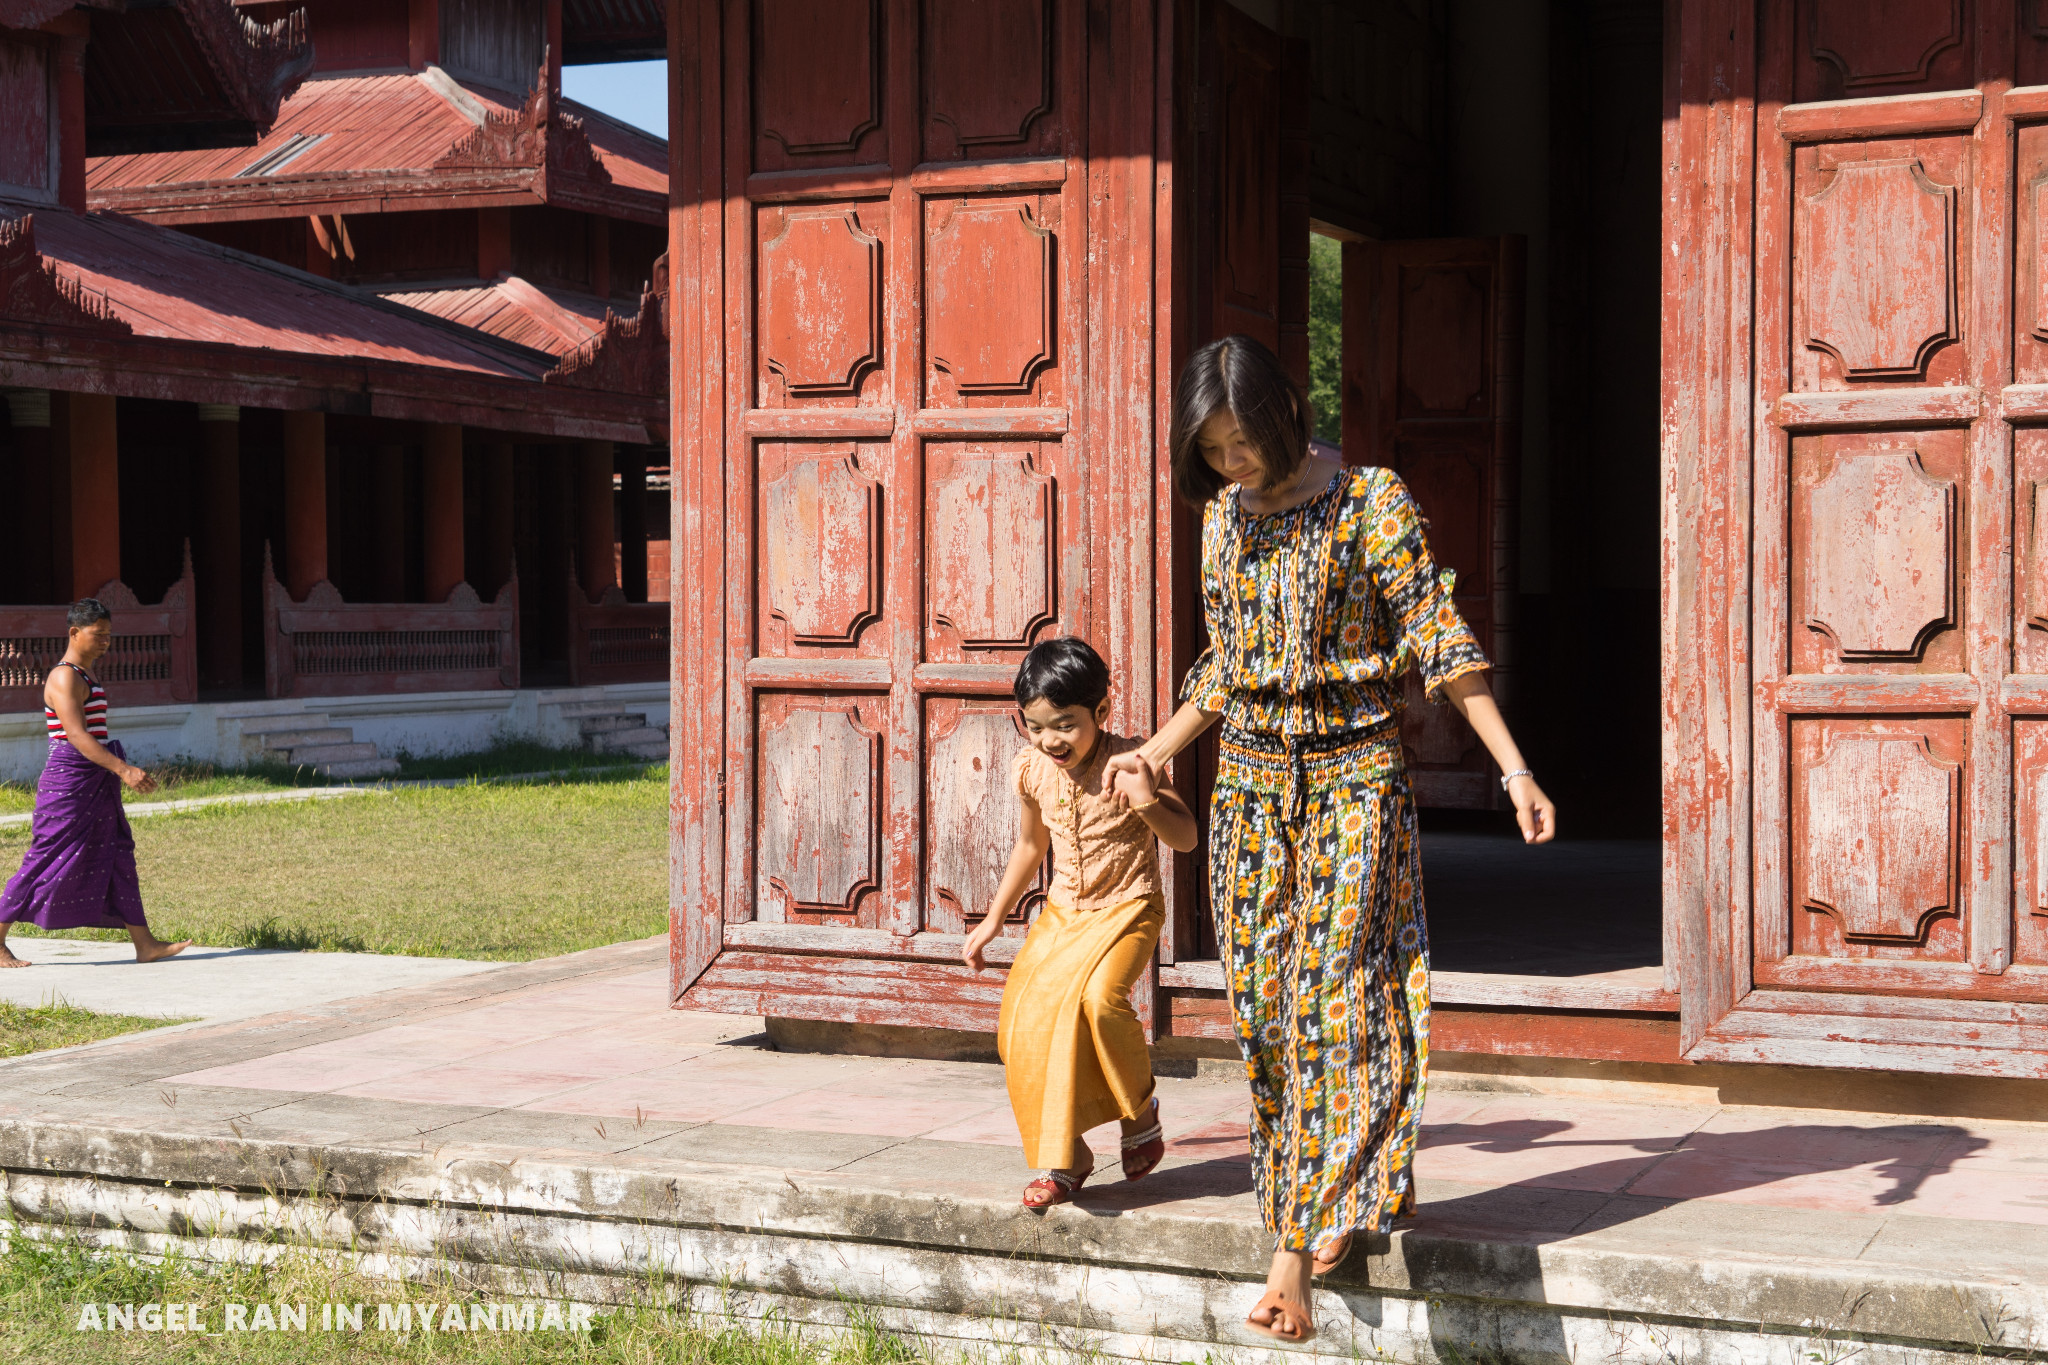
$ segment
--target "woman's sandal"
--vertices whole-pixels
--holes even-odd
[[[1121,1146],[1123,1173],[1127,1182],[1140,1179],[1155,1169],[1163,1159],[1165,1148],[1158,1100],[1155,1095],[1152,1105],[1154,1121],[1150,1127],[1137,1134],[1123,1139]]]
[[[1060,1170],[1051,1170],[1026,1185],[1022,1201],[1027,1210],[1040,1211],[1061,1203],[1071,1202],[1075,1193],[1094,1172],[1092,1164],[1089,1169],[1076,1173]],[[1042,1196],[1034,1201],[1034,1194]]]
[[[1257,1332],[1291,1344],[1301,1344],[1313,1339],[1316,1330],[1305,1308],[1277,1290],[1269,1289],[1253,1308],[1246,1320],[1246,1326]],[[1255,1321],[1257,1314],[1271,1309],[1272,1318],[1268,1324]]]
[[[1351,1252],[1354,1241],[1353,1235],[1347,1234],[1340,1245],[1335,1248],[1334,1256],[1321,1251],[1314,1252],[1311,1267],[1313,1276],[1320,1277],[1328,1274],[1343,1264]]]

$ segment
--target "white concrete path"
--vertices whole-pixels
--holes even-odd
[[[8,948],[34,966],[0,971],[0,998],[19,1005],[42,1005],[54,998],[98,1012],[211,1021],[237,1019],[498,969],[508,964],[470,960],[357,953],[313,952],[197,946],[165,962],[137,964],[130,944],[28,936],[16,933],[8,936]]]

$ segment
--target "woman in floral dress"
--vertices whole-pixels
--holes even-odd
[[[1555,836],[1555,809],[1526,768],[1482,677],[1488,663],[1451,599],[1451,576],[1432,561],[1418,509],[1399,478],[1384,468],[1347,468],[1308,449],[1309,404],[1274,355],[1256,341],[1239,335],[1209,344],[1193,356],[1177,380],[1169,441],[1177,492],[1205,508],[1202,565],[1208,648],[1185,679],[1182,708],[1140,749],[1111,759],[1110,774],[1160,768],[1220,718],[1224,723],[1209,827],[1212,901],[1229,976],[1233,1020],[1252,1088],[1251,1153],[1257,1199],[1277,1244],[1265,1294],[1247,1320],[1255,1330],[1293,1342],[1312,1337],[1311,1279],[1344,1259],[1355,1231],[1382,1232],[1415,1204],[1410,1171],[1425,1095],[1429,1002],[1428,956],[1414,806],[1398,740],[1405,671],[1416,668],[1431,699],[1454,705],[1498,762],[1525,840],[1540,844]]]

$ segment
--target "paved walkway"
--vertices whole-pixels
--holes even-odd
[[[1214,1299],[1221,1341],[1266,1248],[1251,1196],[1242,1083],[1205,1077],[1160,1080],[1170,1154],[1155,1178],[1091,1184],[1075,1207],[1035,1221],[1015,1206],[1026,1172],[997,1066],[774,1052],[756,1019],[668,1010],[666,943],[650,940],[272,1015],[0,1063],[0,1161],[14,1182],[69,1168],[94,1181],[139,1169],[192,1186],[238,1178],[214,1173],[221,1162],[354,1161],[351,1187],[419,1201],[525,1202],[536,1219],[580,1189],[563,1256],[585,1256],[590,1222],[633,1190],[697,1213],[661,1213],[709,1247],[737,1227],[780,1239],[764,1256],[833,1255],[818,1275],[859,1275],[859,1247],[956,1250],[1133,1266],[1158,1261]],[[1567,1304],[1557,1332],[1615,1311],[1719,1322],[1833,1323],[1893,1339],[2048,1347],[2048,1124],[1505,1095],[1440,1087],[1430,1095],[1419,1165],[1420,1217],[1341,1273],[1375,1292],[1485,1296],[1506,1305]],[[1396,1329],[1353,1304],[1361,1351]],[[1117,1151],[1112,1124],[1090,1136],[1105,1167]],[[111,1217],[99,1184],[72,1196]],[[878,1295],[909,1271],[875,1271]]]
[[[151,1017],[227,1021],[496,970],[506,963],[362,953],[322,953],[196,946],[162,963],[138,964],[131,944],[29,936],[16,933],[8,937],[9,948],[32,967],[0,971],[0,999],[19,1005],[39,1005],[55,1000],[101,1012]]]

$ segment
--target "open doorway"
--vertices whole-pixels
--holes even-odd
[[[1342,443],[1349,458],[1399,468],[1422,504],[1439,556],[1459,572],[1468,618],[1492,612],[1506,708],[1530,764],[1560,807],[1561,840],[1544,850],[1524,849],[1481,761],[1416,762],[1461,753],[1434,707],[1411,712],[1434,963],[1439,972],[1621,977],[1645,986],[1661,980],[1664,956],[1660,898],[1659,413],[1661,6],[1653,0],[1587,6],[1526,0],[1247,4],[1236,7],[1289,39],[1307,91],[1307,341],[1318,438]],[[1460,326],[1488,330],[1500,373],[1488,375],[1513,447],[1497,487],[1458,440],[1473,418],[1414,391],[1401,366],[1456,354]],[[1490,296],[1464,324],[1424,273],[1449,271]],[[1501,592],[1466,594],[1491,576]]]

